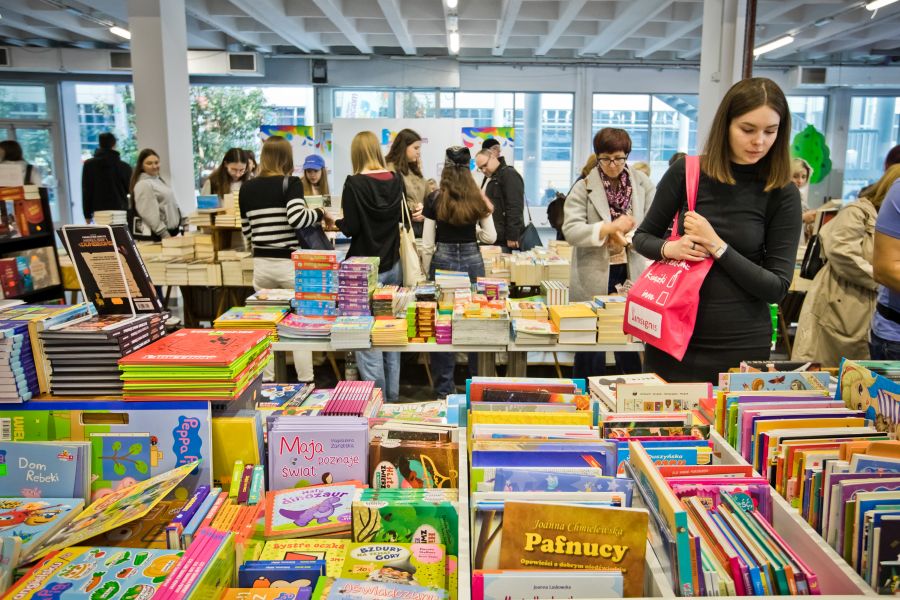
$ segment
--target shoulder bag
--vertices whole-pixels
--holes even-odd
[[[529,206],[526,198],[524,203],[529,222],[522,231],[518,240],[518,250],[523,251],[527,251],[543,245],[539,234],[535,226],[531,215]]]
[[[310,226],[298,228],[296,232],[297,238],[301,249],[312,250],[334,250],[334,246],[326,235],[320,222]],[[283,196],[286,196],[289,185],[289,176],[283,177],[282,192]]]
[[[401,219],[399,225],[399,249],[403,280],[403,286],[412,287],[425,280],[421,260],[417,250],[412,224],[411,216],[404,193],[402,200]]]
[[[682,360],[688,347],[695,327],[701,287],[714,262],[712,256],[697,262],[681,260],[661,260],[653,262],[634,283],[627,295],[623,332],[631,335],[669,354],[678,360]],[[695,210],[700,173],[699,156],[690,156],[685,158],[687,206],[690,211]],[[669,240],[677,240],[681,237],[678,233],[679,213],[676,213]]]

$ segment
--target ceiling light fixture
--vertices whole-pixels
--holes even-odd
[[[865,8],[870,11],[876,11],[881,8],[885,7],[894,3],[899,0],[873,0],[865,4]]]
[[[753,52],[755,57],[759,57],[761,55],[791,44],[796,39],[790,35],[786,35],[771,42],[755,48]]]
[[[131,39],[131,34],[129,30],[122,28],[118,26],[113,26],[109,28],[109,32],[119,37],[129,40]]]
[[[448,9],[456,9],[458,5],[458,0],[446,0],[446,5]]]
[[[450,53],[455,54],[459,53],[460,47],[460,35],[458,31],[453,31],[449,33],[449,49]]]

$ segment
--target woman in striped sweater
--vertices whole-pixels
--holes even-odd
[[[239,202],[243,233],[253,254],[254,270],[253,286],[255,290],[271,288],[294,288],[294,269],[291,257],[292,251],[298,247],[298,229],[324,223],[333,226],[333,221],[323,209],[310,209],[305,204],[301,179],[292,175],[294,168],[291,144],[283,137],[273,136],[264,141],[260,158],[260,172],[258,176],[242,185],[239,194]],[[300,381],[313,381],[313,374],[310,353],[295,353],[295,364]]]

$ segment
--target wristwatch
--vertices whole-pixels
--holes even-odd
[[[728,247],[727,243],[723,243],[722,245],[717,248],[713,254],[714,258],[717,259],[721,258],[725,252],[728,248]]]

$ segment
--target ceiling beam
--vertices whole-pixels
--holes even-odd
[[[259,51],[268,52],[272,50],[271,45],[264,42],[258,34],[246,33],[234,23],[235,17],[215,15],[210,11],[205,0],[187,0],[185,4],[187,14],[223,33],[243,45],[254,48]]]
[[[39,38],[61,42],[70,42],[77,41],[74,36],[69,33],[65,30],[61,30],[57,28],[49,28],[36,25],[33,19],[9,10],[3,10],[2,17],[2,23],[6,26],[22,31],[24,39]]]
[[[50,26],[62,29],[91,40],[117,45],[123,43],[122,39],[110,33],[107,27],[94,23],[83,17],[67,10],[60,8],[48,3],[32,2],[25,0],[4,0],[2,7],[7,10],[12,10],[40,21]]]
[[[343,13],[343,9],[336,4],[334,0],[312,0],[315,5],[323,12],[349,41],[354,46],[363,54],[372,54],[372,48],[366,41],[364,37]]]
[[[625,9],[615,16],[615,20],[611,22],[580,51],[579,55],[596,54],[599,58],[615,48],[626,39],[630,37],[645,24],[672,4],[673,0],[631,0]]]
[[[548,34],[541,39],[541,43],[535,51],[535,55],[540,56],[546,55],[552,48],[578,15],[588,0],[568,0],[558,18],[553,24]]]
[[[399,45],[407,55],[415,55],[417,51],[416,47],[411,37],[406,19],[402,16],[399,5],[399,0],[378,0],[378,3],[388,23],[396,38]]]
[[[859,33],[865,30],[865,34],[861,37],[853,36],[848,40],[842,41],[822,40],[822,43],[811,49],[811,54],[818,57],[823,57],[828,55],[856,49],[867,54],[875,43],[887,39],[896,40],[898,30],[900,26],[897,22],[890,22],[880,23],[876,20],[868,27],[858,29],[853,33]]]
[[[255,20],[264,25],[284,40],[287,44],[292,45],[304,52],[324,51],[324,47],[320,43],[316,35],[307,33],[297,18],[287,17],[285,13],[283,3],[277,0],[230,0],[232,4],[240,9]]]
[[[518,17],[519,12],[521,8],[523,0],[504,0],[500,19],[497,23],[497,30],[495,36],[492,52],[493,56],[502,56],[505,51],[510,35]]]
[[[809,3],[809,0],[782,0],[775,8],[763,14],[758,15],[757,24],[765,26],[770,24],[774,20],[793,10]]]
[[[634,54],[636,58],[644,58],[656,52],[664,49],[676,42],[683,39],[689,34],[698,28],[702,26],[702,5],[698,5],[693,16],[688,22],[667,25],[667,36],[652,43]]]

